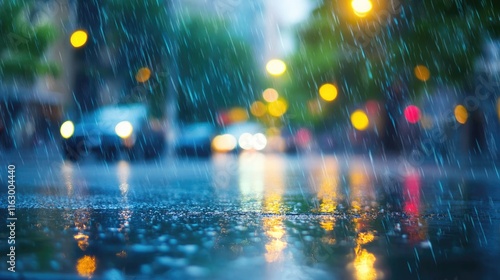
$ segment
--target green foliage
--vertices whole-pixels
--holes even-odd
[[[232,33],[227,22],[216,19],[185,15],[181,17],[183,21],[177,39],[179,43],[179,59],[178,64],[181,83],[181,89],[179,98],[180,116],[183,121],[214,121],[216,111],[234,106],[248,107],[249,103],[258,95],[255,91],[259,89],[260,78],[256,73],[256,67],[251,47],[242,39]]]
[[[402,82],[408,85],[410,96],[416,97],[428,85],[453,83],[463,85],[470,77],[474,70],[474,63],[480,52],[485,40],[500,37],[500,1],[492,0],[432,0],[412,1],[408,0],[390,1],[372,1],[373,9],[367,16],[362,18],[355,15],[350,6],[350,1],[336,1],[326,0],[313,12],[311,19],[296,30],[300,48],[290,59],[290,79],[287,86],[287,90],[297,95],[297,100],[316,98],[319,86],[326,82],[335,83],[339,89],[339,98],[333,104],[325,104],[323,114],[327,116],[342,114],[341,108],[354,106],[372,98],[383,99],[386,91],[395,82]],[[431,79],[425,83],[415,77],[413,71],[416,65],[424,65],[431,70]]]
[[[22,1],[10,0],[10,1],[0,1],[0,32],[3,36],[3,40],[0,41],[0,78],[5,81],[17,79],[33,82],[37,76],[46,74],[55,75],[59,75],[59,69],[57,65],[46,60],[44,54],[48,47],[56,38],[56,33],[53,27],[49,24],[34,24],[30,22],[28,15],[33,12],[34,1]]]
[[[126,95],[134,94],[136,89],[142,86],[134,79],[139,68],[146,67],[152,70],[152,78],[143,88],[148,92],[147,99],[150,105],[150,113],[156,117],[162,117],[164,113],[164,105],[166,98],[168,78],[164,73],[168,71],[169,57],[171,60],[172,40],[172,29],[167,11],[167,6],[164,2],[153,0],[130,1],[116,0],[107,0],[105,4],[106,32],[106,39],[111,50],[115,54],[116,62],[113,66],[113,74],[123,82],[127,90],[124,98],[131,100]]]

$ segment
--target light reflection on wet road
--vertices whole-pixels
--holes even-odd
[[[113,163],[87,162],[79,164],[57,161],[26,163],[17,166],[19,241],[18,270],[47,278],[75,276],[116,279],[123,279],[127,276],[146,279],[154,276],[158,278],[285,279],[498,279],[500,269],[496,263],[500,256],[500,194],[498,178],[472,179],[469,172],[429,166],[417,169],[394,162],[351,157],[319,156],[290,157],[249,153],[238,156],[218,155],[209,160],[166,159],[160,162],[140,163],[121,161]],[[6,271],[6,265],[2,262],[0,271]],[[2,240],[6,233],[2,228]]]

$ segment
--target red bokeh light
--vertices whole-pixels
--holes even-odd
[[[406,119],[409,123],[415,124],[415,123],[419,122],[421,115],[420,110],[417,106],[413,105],[411,105],[407,107],[406,108],[404,111],[404,115]]]
[[[370,100],[366,102],[365,106],[366,112],[369,114],[367,115],[374,116],[379,115],[381,110],[381,107],[378,101],[372,100]]]
[[[295,140],[299,146],[304,147],[308,145],[311,140],[312,136],[310,131],[308,129],[302,128],[298,130],[295,136]]]

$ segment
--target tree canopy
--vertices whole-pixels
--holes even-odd
[[[222,20],[197,16],[184,16],[182,25],[177,38],[179,45],[179,59],[178,64],[181,83],[179,101],[181,117],[184,121],[214,121],[217,110],[225,109],[235,106],[248,107],[249,102],[253,101],[252,96],[257,97],[261,79],[257,73],[253,50],[245,40],[233,34],[228,23]]]
[[[9,0],[4,1],[0,1],[0,34],[4,35],[0,43],[0,77],[4,82],[14,79],[23,80],[27,82],[33,82],[37,76],[46,74],[57,75],[59,71],[57,65],[46,60],[44,54],[48,47],[56,38],[56,33],[54,28],[48,23],[37,23],[31,16],[37,11],[34,7],[35,1],[31,0],[27,1]]]
[[[408,98],[415,98],[430,85],[439,84],[462,84],[470,78],[474,71],[474,62],[480,53],[485,41],[500,36],[500,2],[493,0],[424,0],[420,1],[400,0],[389,0],[371,1],[373,6],[371,12],[361,15],[354,12],[350,1],[332,1],[328,0],[321,3],[307,22],[297,28],[298,50],[290,59],[290,78],[287,85],[288,91],[297,95],[296,99],[309,100],[317,97],[319,87],[324,83],[334,83],[339,89],[339,98],[330,104],[324,104],[324,115],[342,115],[343,109],[373,99],[385,99],[387,89],[395,83],[403,83],[408,91]]]

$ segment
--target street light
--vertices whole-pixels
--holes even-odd
[[[286,70],[286,64],[281,60],[277,59],[273,59],[269,61],[266,66],[266,71],[267,69],[268,73],[274,76],[279,76],[283,74]]]
[[[279,96],[279,94],[276,90],[272,88],[267,88],[263,93],[263,98],[265,101],[270,103],[275,101],[278,100]]]
[[[364,17],[372,10],[373,6],[372,2],[369,0],[353,0],[351,3],[351,5],[353,9],[355,14],[360,17]]]
[[[83,46],[87,43],[88,39],[88,35],[86,31],[82,30],[75,30],[77,31],[73,32],[70,38],[70,42],[73,47],[75,48],[79,48]]]
[[[332,84],[327,83],[323,85],[322,85],[319,90],[320,97],[324,100],[329,102],[333,101],[337,98],[338,92],[337,88]]]
[[[360,131],[363,131],[367,129],[369,125],[370,124],[369,119],[365,112],[361,110],[357,110],[351,114],[351,122],[354,128]]]

